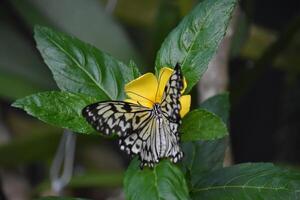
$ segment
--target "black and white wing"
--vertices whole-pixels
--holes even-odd
[[[172,74],[169,79],[164,89],[164,92],[162,97],[161,106],[162,111],[165,117],[171,122],[176,123],[179,125],[181,123],[180,112],[181,106],[179,100],[181,96],[181,92],[183,88],[183,78],[181,70],[180,65],[177,63]]]
[[[125,151],[129,154],[134,154],[139,155],[139,159],[141,160],[141,167],[146,166],[152,166],[156,163],[163,157],[171,152],[171,148],[176,142],[176,138],[168,139],[171,135],[168,127],[164,127],[158,118],[154,114],[152,109],[151,109],[134,104],[121,101],[109,101],[107,102],[101,102],[89,105],[83,109],[82,114],[93,127],[98,131],[108,135],[116,133],[120,136],[119,143],[121,150]]]
[[[87,106],[82,110],[82,114],[91,125],[98,131],[107,135],[111,135],[111,134],[115,133],[119,136],[124,137],[131,133],[139,128],[143,121],[147,121],[151,114],[152,110],[148,108],[138,105],[131,103],[120,101],[103,101],[105,102],[100,102],[92,104]]]
[[[115,133],[120,137],[119,141],[120,149],[127,152],[129,154],[141,154],[140,153],[145,143],[146,144],[148,139],[151,132],[153,121],[153,110],[142,106],[126,102],[120,101],[108,101],[106,102],[100,102],[92,104],[86,107],[82,110],[82,114],[91,125],[98,131],[108,135]],[[140,159],[142,160],[141,155],[140,155]]]
[[[181,107],[179,99],[181,96],[181,92],[184,86],[183,83],[183,77],[180,66],[179,64],[176,64],[175,68],[166,85],[164,91],[161,104],[161,108],[163,115],[163,121],[162,126],[164,130],[163,132],[168,134],[168,141],[171,146],[170,151],[167,152],[166,157],[170,157],[171,161],[175,163],[183,157],[183,153],[180,148],[179,144],[180,140],[179,133],[179,126],[181,123],[180,111]]]

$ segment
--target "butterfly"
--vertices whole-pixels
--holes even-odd
[[[94,129],[107,135],[115,133],[119,136],[119,145],[121,150],[125,151],[130,155],[138,155],[141,162],[140,167],[142,168],[145,166],[152,167],[162,159],[165,158],[169,158],[171,162],[176,163],[184,156],[179,145],[180,144],[179,127],[181,123],[180,111],[181,107],[179,100],[183,86],[183,77],[180,65],[177,63],[166,85],[160,103],[154,103],[151,109],[140,104],[136,104],[123,101],[104,101],[92,104],[87,106],[82,110],[82,114]]]

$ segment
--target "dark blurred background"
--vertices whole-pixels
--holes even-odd
[[[14,100],[38,92],[57,89],[49,69],[43,62],[35,46],[33,35],[34,24],[44,25],[73,35],[116,57],[125,63],[129,63],[130,59],[135,61],[142,72],[153,71],[155,55],[165,37],[192,8],[199,1],[195,0],[62,0],[0,0],[0,187],[0,199],[28,199],[39,196],[59,193],[50,182],[49,172],[64,130],[43,123],[10,106]],[[271,162],[298,169],[300,160],[300,75],[300,0],[245,0],[240,2],[234,14],[228,33],[220,47],[212,65],[199,84],[193,91],[193,103],[195,107],[202,101],[214,94],[226,90],[230,91],[231,111],[230,123],[231,141],[231,150],[229,164],[244,162]],[[83,136],[77,135],[73,176],[69,185],[61,191],[65,195],[84,197],[95,199],[123,199],[122,188],[122,175],[129,161],[119,150],[115,142],[111,140],[93,136]],[[217,85],[218,80],[225,80]],[[205,83],[213,92],[206,88]]]

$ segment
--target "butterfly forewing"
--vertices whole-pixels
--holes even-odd
[[[82,114],[93,127],[98,131],[108,135],[115,133],[120,136],[125,136],[132,132],[136,130],[145,119],[149,117],[151,113],[151,109],[134,104],[121,101],[108,101],[106,102],[99,102],[88,106],[83,109]]]
[[[176,124],[180,124],[180,116],[179,114],[181,106],[179,100],[181,96],[181,91],[183,88],[183,79],[182,74],[180,68],[181,67],[177,64],[174,70],[165,87],[163,95],[161,102],[161,108],[164,114],[173,124],[172,126],[176,126]]]

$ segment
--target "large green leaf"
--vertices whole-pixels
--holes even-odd
[[[185,142],[181,145],[184,153],[184,157],[181,163],[181,167],[189,181],[192,186],[197,182],[203,173],[207,173],[209,171],[218,169],[223,167],[223,163],[225,150],[227,145],[226,138],[219,139],[210,141],[201,141]]]
[[[234,7],[236,3],[236,0],[203,0],[194,8],[168,36],[163,43],[158,53],[156,60],[156,69],[157,73],[162,66],[174,66],[178,63],[180,63],[182,67],[184,75],[186,78],[188,83],[187,92],[191,89],[201,77],[206,70],[210,60],[216,51],[220,42],[224,35]]]
[[[183,119],[182,124],[180,130],[183,134],[182,135],[182,140],[185,141],[206,140],[211,140],[221,138],[227,135],[228,133],[225,123],[223,122],[221,118],[214,114],[206,110],[202,109],[197,109],[188,113]]]
[[[52,92],[44,92],[35,94],[18,100],[12,104],[12,106],[23,109],[29,114],[45,122],[62,128],[66,128],[71,130],[75,132],[84,133],[90,133],[94,131],[91,127],[82,116],[81,113],[82,109],[87,105],[95,102],[95,98],[86,96],[81,94],[75,94],[64,92],[50,91]]]
[[[300,197],[300,172],[294,172],[276,167],[272,164],[260,163],[256,164],[242,164],[217,170],[203,175],[192,190],[191,195],[193,199],[218,200],[218,199],[227,200],[256,199],[299,199]]]
[[[167,160],[163,160],[157,165],[153,169],[145,168],[142,171],[139,167],[139,161],[135,158],[131,163],[125,174],[124,182],[126,199],[133,200],[137,200],[142,199],[146,200],[171,199],[178,199],[182,200],[189,199],[189,195],[184,176],[178,167]]]
[[[201,174],[206,173],[211,170],[215,170],[222,167],[224,158],[225,151],[227,144],[227,138],[223,138],[217,140],[205,141],[201,140],[197,141],[183,142],[182,147],[185,155],[181,163],[181,167],[189,181],[192,186],[199,180]],[[212,97],[203,102],[199,107],[204,108],[216,114],[221,117],[224,122],[228,121],[229,109],[229,102],[228,93],[224,93]]]
[[[42,55],[44,60],[51,70],[58,86],[61,90],[76,93],[81,93],[95,97],[99,100],[116,99],[124,99],[124,85],[134,78],[133,70],[111,56],[102,52],[89,44],[86,44],[75,38],[61,33],[56,32],[48,28],[37,26],[35,29],[35,37],[37,44],[37,46]]]
[[[209,98],[203,102],[201,103],[200,107],[205,109],[215,114],[220,117],[223,121],[224,123],[228,123],[229,118],[230,106],[229,97],[229,93],[225,92],[226,93],[219,94]]]

